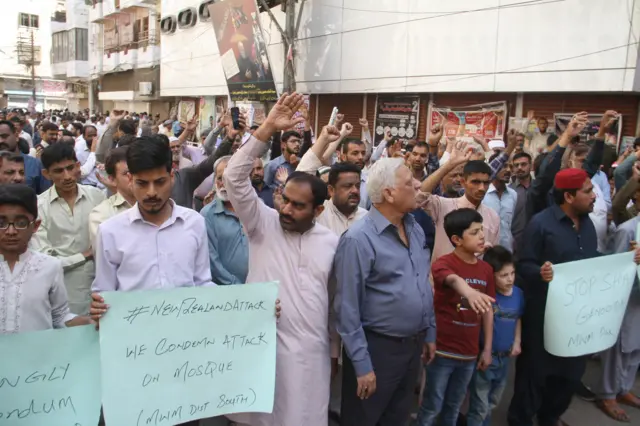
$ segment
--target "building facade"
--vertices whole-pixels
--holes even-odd
[[[429,105],[462,106],[495,101],[508,101],[510,117],[523,117],[530,109],[542,116],[586,110],[596,113],[612,107],[623,112],[624,135],[636,135],[638,128],[640,77],[638,70],[638,41],[640,37],[640,6],[632,0],[598,0],[532,1],[474,0],[451,2],[430,2],[419,0],[400,0],[377,2],[365,0],[307,0],[304,4],[295,53],[295,72],[298,92],[311,94],[310,105],[315,127],[327,122],[333,106],[339,105],[359,131],[355,117],[365,116],[372,122],[375,112],[376,97],[380,94],[416,94],[420,96],[420,121],[418,137],[425,138]],[[227,92],[221,59],[211,24],[199,16],[196,25],[178,27],[162,35],[163,55],[161,59],[161,93],[166,96],[226,96]],[[282,37],[267,13],[261,14],[262,31],[269,46],[269,58],[278,89],[282,88],[285,55]],[[163,16],[178,15],[187,8],[198,10],[203,0],[162,0]],[[272,10],[281,27],[285,28],[285,15],[278,6]]]
[[[89,72],[92,83],[89,93],[91,109],[104,112],[115,109],[128,111],[145,112],[167,116],[169,108],[168,103],[160,99],[160,60],[161,52],[158,22],[160,14],[160,0],[86,0],[91,3],[89,7]]]
[[[3,2],[0,17],[0,79],[0,108],[33,108],[38,111],[66,106],[65,94],[66,94],[65,82],[52,78],[51,59],[51,29],[54,24],[57,5],[55,0],[23,0],[12,2]],[[35,89],[35,101],[32,100]]]

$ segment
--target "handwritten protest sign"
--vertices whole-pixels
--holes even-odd
[[[111,307],[100,323],[100,340],[103,382],[103,406],[106,423],[116,425],[144,425],[165,426],[224,414],[242,412],[271,412],[273,408],[275,381],[276,341],[275,303],[278,289],[276,283],[265,283],[203,288],[181,288],[169,290],[103,293],[105,301]]]
[[[0,335],[0,425],[23,426],[94,426],[98,423],[100,412],[100,375],[98,334],[93,326],[84,326],[58,330],[50,330],[9,335]]]
[[[637,267],[633,261],[633,252],[625,253],[554,265],[554,279],[549,285],[544,324],[544,348],[551,354],[562,357],[572,357],[599,352],[613,346],[616,342],[637,271]]]

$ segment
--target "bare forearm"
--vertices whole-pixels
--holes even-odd
[[[432,193],[446,175],[452,171],[456,167],[449,161],[443,165],[436,171],[425,179],[422,183],[420,188],[421,192]]]
[[[484,335],[484,346],[483,351],[486,353],[492,353],[493,324],[494,320],[492,309],[483,314],[482,318],[482,322]]]
[[[470,292],[474,290],[468,285],[464,279],[457,275],[449,275],[445,280],[445,285],[451,288],[462,297],[467,298]]]

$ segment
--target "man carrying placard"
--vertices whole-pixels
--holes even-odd
[[[527,304],[523,318],[522,343],[522,354],[517,360],[514,393],[509,410],[508,418],[509,426],[524,426],[532,424],[533,417],[537,416],[539,426],[567,426],[560,418],[570,405],[572,397],[581,385],[581,379],[586,367],[586,356],[561,358],[550,354],[544,347],[544,320],[549,284],[553,279],[553,265],[596,257],[600,255],[597,250],[597,235],[589,214],[593,209],[596,198],[591,181],[584,170],[571,168],[559,171],[554,178],[553,196],[555,203],[533,217],[525,230],[518,272],[526,284]],[[640,249],[634,257],[637,264],[640,260]]]

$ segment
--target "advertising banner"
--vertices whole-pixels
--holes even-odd
[[[584,142],[594,138],[594,136],[598,133],[603,114],[588,114],[588,123],[579,135],[582,142]],[[614,125],[611,131],[612,133],[607,135],[605,142],[615,147],[619,150],[621,141],[622,123],[623,116],[620,116]],[[558,135],[562,134],[575,113],[554,113],[554,125],[555,133]]]
[[[408,140],[417,138],[418,132],[418,128],[420,97],[417,95],[383,95],[377,97],[374,130],[374,146],[377,146],[384,138],[385,133],[389,130],[394,137],[397,136],[403,144]]]
[[[430,103],[428,112],[429,122],[429,128],[437,124],[445,123],[445,137],[455,137],[468,142],[472,142],[474,136],[480,136],[486,140],[497,139],[503,139],[505,131],[507,112],[507,102],[494,102],[496,103],[479,104],[466,107],[441,107]]]
[[[225,0],[208,5],[221,57],[222,66],[226,76],[230,99],[234,101],[254,101],[261,102],[277,100],[277,93],[267,53],[267,46],[262,34],[255,0]]]

